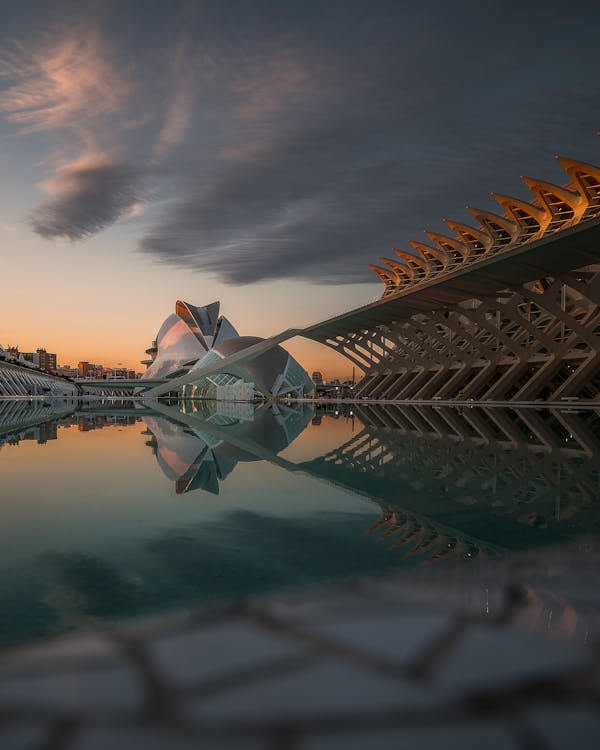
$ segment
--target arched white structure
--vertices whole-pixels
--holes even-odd
[[[175,312],[166,319],[156,336],[156,348],[147,350],[154,357],[141,379],[176,378],[186,375],[186,383],[174,385],[173,390],[183,398],[229,400],[252,400],[256,391],[265,398],[271,399],[288,394],[302,396],[312,391],[314,386],[308,375],[295,359],[279,345],[244,358],[239,356],[246,348],[250,351],[264,340],[259,337],[241,336],[227,318],[219,315],[219,301],[200,308],[178,299],[175,306]],[[209,365],[212,369],[208,375],[203,372]],[[223,368],[214,368],[223,359]]]

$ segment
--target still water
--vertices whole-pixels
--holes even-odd
[[[149,409],[130,402],[118,404],[0,400],[0,498],[2,514],[2,543],[0,547],[0,646],[28,641],[96,621],[108,622],[186,608],[219,599],[286,591],[299,587],[427,565],[458,566],[547,544],[561,543],[600,531],[600,415],[596,410],[470,409],[393,406],[255,406],[247,404],[158,404]]]

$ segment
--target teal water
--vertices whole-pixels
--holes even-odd
[[[136,404],[6,401],[0,401],[0,480],[3,543],[0,547],[0,646],[28,641],[97,621],[108,622],[189,608],[220,599],[264,594],[424,565],[461,566],[546,544],[561,543],[600,531],[600,415],[594,410],[515,410],[391,407],[282,405],[254,407],[247,404],[160,404],[151,409]]]

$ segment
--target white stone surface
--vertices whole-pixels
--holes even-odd
[[[359,617],[346,617],[333,622],[316,623],[307,629],[336,645],[363,651],[389,663],[399,666],[411,663],[436,639],[449,631],[452,623],[452,616],[444,613],[429,613],[393,612],[371,615],[367,610]]]
[[[251,623],[241,622],[231,622],[158,639],[149,645],[150,653],[166,679],[176,684],[185,685],[202,682],[216,678],[221,678],[233,673],[258,667],[272,662],[297,656],[306,651],[306,647],[293,641],[262,630]]]
[[[170,730],[160,727],[91,727],[83,729],[69,746],[69,750],[264,750],[268,750],[268,746],[259,740],[241,739],[229,739],[204,737],[200,734],[176,728]]]
[[[401,680],[379,675],[356,666],[332,660],[326,660],[316,665],[294,671],[286,675],[265,679],[206,699],[191,702],[185,714],[192,718],[223,722],[273,723],[333,715],[342,716],[362,712],[402,709],[408,710],[433,706],[433,696],[428,692]]]
[[[0,681],[0,711],[22,710],[46,712],[61,715],[67,714],[110,711],[129,712],[141,708],[145,697],[136,674],[128,667],[123,666],[109,669],[94,669],[78,672],[47,674],[38,676],[12,677]]]
[[[413,728],[385,731],[355,732],[351,734],[323,735],[308,739],[299,746],[298,750],[521,750],[521,745],[517,744],[509,730],[498,722],[488,723],[479,722],[472,724],[467,723],[457,726],[451,726]]]
[[[587,704],[577,706],[555,706],[529,711],[526,716],[526,720],[548,744],[552,750],[598,750],[600,746],[600,710],[597,705]]]
[[[83,665],[92,665],[113,666],[123,661],[123,653],[111,639],[98,633],[85,633],[81,634],[68,635],[34,644],[26,648],[19,648],[5,654],[0,654],[0,679],[5,679],[12,674],[39,673],[48,670],[59,671],[70,666],[76,665],[78,669]]]
[[[515,630],[491,626],[471,626],[446,659],[442,661],[436,674],[438,683],[444,686],[461,690],[486,689],[503,689],[513,684],[559,676],[563,673],[581,669],[587,665],[588,653],[583,649],[562,643],[560,649],[542,635],[535,637]]]
[[[21,724],[12,723],[4,724],[0,723],[0,748],[3,750],[36,750],[41,747],[44,740],[48,733],[47,728],[40,724],[27,723]]]

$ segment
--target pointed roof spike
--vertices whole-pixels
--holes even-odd
[[[430,269],[430,265],[422,256],[413,254],[408,252],[397,249],[393,251],[402,259],[408,263],[413,262],[428,272]]]
[[[217,301],[201,307],[192,305],[182,300],[177,300],[175,306],[175,313],[187,323],[193,333],[203,346],[207,349],[211,347],[218,319],[220,307],[220,303]]]
[[[447,245],[454,250],[460,253],[460,254],[464,259],[469,253],[469,248],[462,242],[457,239],[453,238],[437,233],[425,231],[426,236],[433,241],[436,246],[448,257],[448,251],[445,245]]]
[[[385,273],[389,275],[389,271],[388,270],[374,264],[369,263],[368,266],[374,270],[380,271]]]
[[[587,162],[585,162],[560,155],[557,155],[556,158],[560,163],[563,168],[567,171],[574,168],[578,170],[596,172],[600,172],[600,167]]]
[[[464,248],[464,244],[457,239],[435,232],[431,232],[427,230],[424,230],[424,234],[436,244],[440,241],[449,244],[457,249]]]
[[[523,176],[521,179],[531,190],[543,200],[542,193],[549,192],[554,194],[568,204],[575,208],[581,201],[580,195],[565,188],[545,181]]]
[[[479,240],[484,247],[490,247],[493,243],[493,239],[489,232],[484,230],[475,228],[465,224],[445,219],[445,222],[451,230],[455,232],[460,239],[466,234],[471,235],[478,240]]]
[[[515,223],[505,216],[486,210],[477,208],[475,207],[467,206],[467,208],[474,217],[480,221],[485,220],[491,221],[501,226],[511,233],[515,233],[517,230]]]
[[[529,202],[510,196],[493,192],[492,193],[493,198],[509,212],[509,214],[514,215],[512,208],[518,208],[524,211],[533,217],[540,223],[547,219],[546,211],[539,207]]]
[[[395,274],[393,274],[389,271],[373,264],[369,263],[368,266],[385,284],[387,281],[391,281],[395,284],[398,284],[398,279]]]
[[[381,256],[380,260],[395,272],[397,277],[399,272],[405,275],[410,277],[414,276],[414,270],[401,260],[393,259]]]
[[[597,189],[585,183],[581,178],[581,174],[588,174],[597,179],[600,184],[600,167],[591,164],[560,156],[557,158],[562,167],[568,175],[581,195],[586,196],[588,200],[592,200],[596,201],[598,197]]]
[[[447,258],[445,254],[439,248],[431,246],[425,243],[419,241],[409,240],[409,243],[419,254],[423,255],[423,253],[430,254],[442,262],[446,262]]]

